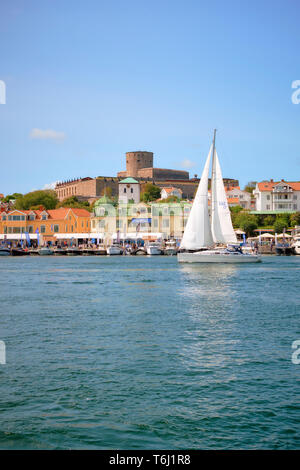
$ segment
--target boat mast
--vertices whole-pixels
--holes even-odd
[[[212,168],[211,187],[211,221],[213,220],[215,208],[215,198],[216,200],[215,193],[216,189],[215,172],[215,149],[216,133],[216,129],[214,129],[213,143],[212,154]]]

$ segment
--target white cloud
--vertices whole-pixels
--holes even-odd
[[[180,162],[180,166],[187,169],[193,168],[195,165],[196,164],[192,161],[188,159],[185,159]]]
[[[59,181],[57,181],[47,184],[45,184],[42,189],[44,190],[51,189],[55,189],[55,187],[58,182]]]
[[[33,128],[30,133],[30,138],[32,139],[53,140],[60,141],[64,140],[66,136],[64,132],[61,132],[49,129],[45,130],[40,129],[36,128]]]

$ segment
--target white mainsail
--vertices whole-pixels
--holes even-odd
[[[232,224],[230,210],[227,201],[221,170],[217,153],[215,149],[213,157],[212,180],[212,199],[211,203],[212,215],[211,229],[214,243],[220,243],[224,244],[231,243],[236,243],[237,239]]]
[[[213,245],[213,241],[210,220],[208,210],[208,178],[211,155],[213,146],[211,146],[204,168],[190,214],[185,228],[183,237],[181,242],[180,249],[195,250]]]

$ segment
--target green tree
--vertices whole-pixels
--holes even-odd
[[[240,212],[243,211],[243,207],[238,205],[236,206],[230,206],[231,217],[232,221],[234,227],[238,227],[237,222],[237,218]]]
[[[288,228],[288,224],[287,223],[286,218],[282,217],[277,217],[275,221],[273,226],[274,230],[274,232],[278,234],[283,232],[284,228]]]
[[[300,212],[295,212],[297,213],[291,214],[290,219],[290,224],[291,226],[300,225]]]
[[[180,201],[180,199],[176,196],[172,195],[158,202],[161,203],[179,203]]]
[[[23,197],[23,194],[19,193],[14,193],[10,195],[7,195],[4,199],[3,197],[2,201],[7,203],[8,202],[12,200],[17,200],[19,198]]]
[[[273,226],[275,218],[273,217],[275,216],[269,215],[267,216],[263,219],[263,224],[265,227],[268,226]]]
[[[247,236],[248,236],[252,235],[254,231],[258,226],[258,224],[256,216],[248,213],[249,212],[244,211],[239,213],[236,219],[236,223],[238,227],[242,230],[246,232]]]
[[[21,197],[17,199],[15,204],[15,208],[22,210],[22,209],[27,210],[35,206],[42,206],[46,209],[54,209],[58,203],[58,199],[55,190],[38,190],[36,191],[30,192]]]
[[[161,194],[161,190],[158,186],[154,185],[151,183],[146,183],[143,189],[141,196],[141,200],[142,202],[146,202],[153,201],[159,199]]]
[[[56,205],[56,208],[64,207],[79,208],[83,208],[88,210],[92,210],[92,208],[89,203],[88,201],[79,201],[77,197],[76,196],[72,196],[68,198],[67,198],[60,202]]]

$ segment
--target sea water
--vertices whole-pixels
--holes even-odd
[[[292,360],[292,343],[300,338],[299,302],[300,257],[265,257],[262,264],[236,265],[190,265],[178,264],[176,257],[53,257],[1,257],[0,262],[0,341],[4,341],[6,349],[6,364],[0,364],[0,448],[5,449],[143,449],[292,449],[300,446],[299,425],[300,412],[299,391],[300,364]]]

